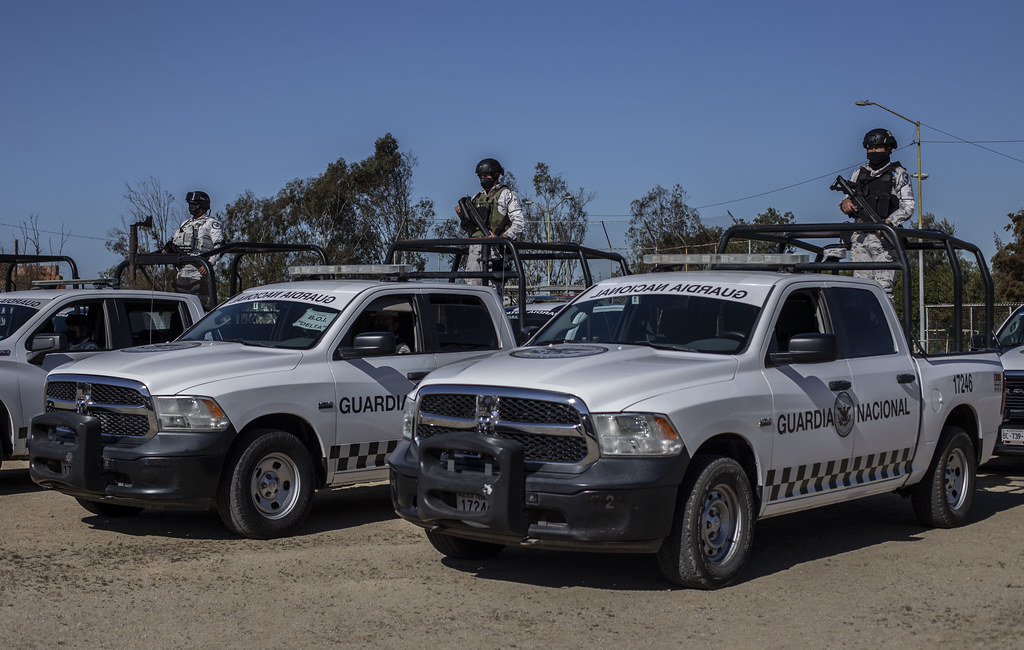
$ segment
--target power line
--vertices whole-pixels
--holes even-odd
[[[99,241],[108,241],[108,238],[74,234],[70,232],[65,232],[48,230],[32,227],[31,228],[26,226],[25,229],[34,232],[72,237],[83,239],[87,239]],[[14,225],[0,222],[0,226],[8,227],[19,231],[23,230],[21,225]]]

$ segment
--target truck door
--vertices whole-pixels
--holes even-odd
[[[854,422],[850,437],[853,442],[853,460],[858,472],[853,479],[857,484],[880,483],[905,477],[917,441],[921,396],[917,372],[909,353],[893,334],[901,329],[887,314],[875,293],[867,289],[851,287],[832,287],[826,291],[839,335],[840,356],[845,357],[851,368],[852,386],[848,391],[854,403]]]
[[[343,335],[331,362],[332,372],[335,378],[337,427],[334,442],[329,451],[328,471],[334,474],[333,483],[338,484],[372,479],[367,473],[379,473],[382,479],[387,477],[386,459],[401,438],[403,412],[406,396],[418,381],[435,367],[435,359],[423,335],[423,322],[415,292],[380,294],[362,307]],[[397,344],[393,353],[380,355],[361,355],[351,352],[355,337],[365,333],[392,333]]]
[[[764,497],[767,513],[800,509],[808,499],[816,500],[839,488],[850,463],[853,447],[847,391],[851,375],[848,363],[843,359],[811,363],[795,363],[773,364],[766,355],[764,373],[772,393],[773,411],[770,434],[774,438],[771,464],[766,475]],[[789,341],[794,335],[809,333],[834,334],[821,291],[814,289],[795,289],[785,299],[776,317],[768,351],[787,352]]]

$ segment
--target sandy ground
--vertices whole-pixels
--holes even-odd
[[[893,494],[757,523],[751,563],[739,584],[714,592],[672,589],[662,578],[651,556],[574,554],[511,549],[486,562],[449,561],[433,550],[419,529],[394,517],[386,484],[317,494],[311,517],[292,538],[268,541],[243,540],[226,533],[215,513],[146,512],[128,520],[89,515],[71,498],[36,488],[22,463],[7,463],[0,471],[0,577],[0,644],[8,648],[95,647],[112,648],[215,647],[252,648],[352,647],[413,648],[433,646],[504,648],[716,647],[721,648],[1024,648],[1024,459],[1000,458],[981,468],[972,524],[953,530],[927,530],[916,524],[909,502]]]

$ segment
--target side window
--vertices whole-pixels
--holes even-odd
[[[395,335],[397,354],[415,353],[423,351],[422,337],[419,328],[413,301],[409,296],[389,295],[377,298],[364,308],[342,339],[341,346],[352,346],[355,335],[373,332],[389,332]]]
[[[837,327],[841,329],[840,352],[851,358],[892,354],[897,351],[888,322],[875,294],[865,289],[847,288],[832,288],[830,292],[830,302],[836,318]]]
[[[444,294],[432,294],[429,298],[431,311],[427,320],[427,327],[432,327],[436,333],[440,352],[498,349],[499,340],[491,318],[486,307],[480,299],[474,296],[463,296]]]
[[[773,339],[771,346],[773,351],[784,352],[789,351],[789,341],[794,335],[812,333],[825,333],[825,320],[821,309],[819,293],[815,291],[796,291],[788,296],[782,306],[773,331]]]
[[[167,342],[176,338],[183,332],[184,328],[180,303],[176,301],[154,300],[125,300],[123,304],[128,318],[132,345],[143,345]]]
[[[92,299],[66,304],[52,314],[50,318],[32,334],[42,334],[64,333],[68,340],[68,349],[72,351],[103,350],[110,348],[106,333],[106,318],[102,300]]]

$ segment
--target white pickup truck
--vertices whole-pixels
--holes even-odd
[[[680,585],[713,589],[734,582],[750,553],[755,520],[887,492],[909,494],[918,519],[927,526],[950,527],[965,523],[974,498],[976,466],[991,456],[1000,419],[1002,368],[994,350],[929,356],[913,352],[913,340],[889,298],[875,281],[824,273],[855,268],[854,263],[824,260],[822,248],[800,238],[840,236],[834,224],[779,227],[780,254],[770,258],[789,270],[728,270],[723,256],[713,270],[646,274],[605,280],[589,288],[548,322],[526,347],[442,368],[423,381],[407,399],[403,440],[390,459],[393,503],[398,515],[422,527],[437,550],[454,557],[485,559],[508,545],[586,551],[655,553],[665,577]],[[930,231],[897,232],[883,225],[889,237],[902,245],[894,268],[908,269],[904,248],[959,242]],[[718,247],[722,255],[735,248],[734,239],[759,232],[731,229]],[[815,256],[781,254],[795,247]]]
[[[174,342],[137,347],[92,357],[47,377],[44,415],[34,418],[29,440],[31,478],[40,485],[76,497],[88,511],[109,516],[134,514],[145,508],[206,509],[215,505],[226,526],[240,535],[264,539],[284,534],[305,518],[315,489],[387,479],[386,460],[399,441],[405,396],[424,375],[438,367],[485,353],[513,348],[516,341],[497,294],[492,288],[459,284],[357,280],[311,280],[269,285],[246,290],[226,301]]]
[[[1024,456],[1024,305],[1014,310],[995,334],[996,343],[1002,351],[1001,356],[1005,380],[1004,419],[994,449],[994,454],[1009,456]]]

